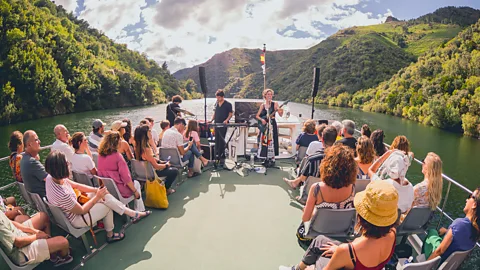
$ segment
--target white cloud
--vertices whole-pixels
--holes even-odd
[[[339,29],[347,27],[380,23],[392,12],[388,10],[385,14],[365,13],[355,9],[355,5],[361,4],[368,0],[158,0],[156,4],[147,7],[145,0],[138,1],[126,0],[84,0],[85,9],[79,17],[86,20],[94,27],[102,31],[117,42],[126,43],[129,48],[143,52],[160,63],[167,61],[172,72],[177,69],[202,63],[215,54],[237,47],[248,48],[261,48],[263,44],[267,43],[267,50],[292,49],[307,48],[316,44],[328,36],[318,27],[318,23]],[[143,16],[145,27],[126,32],[124,28],[140,22]],[[65,2],[76,4],[75,0],[61,0]]]

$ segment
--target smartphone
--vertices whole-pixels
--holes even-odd
[[[189,141],[193,141],[193,137],[189,137]]]
[[[166,162],[169,162],[171,158],[171,156],[168,156],[166,160]]]
[[[103,180],[99,178],[98,177],[99,183],[100,188],[103,188],[105,186]]]

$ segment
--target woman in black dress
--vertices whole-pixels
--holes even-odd
[[[278,130],[277,123],[275,119],[275,112],[278,111],[279,116],[283,116],[283,109],[279,108],[278,103],[272,101],[273,99],[274,91],[271,89],[267,89],[263,91],[263,97],[265,102],[261,105],[258,112],[256,116],[257,120],[261,121],[261,122],[264,127],[267,123],[267,114],[270,114],[270,123],[272,127],[273,146],[274,148],[275,156],[279,156],[279,145]],[[267,157],[268,147],[261,145],[260,157]],[[260,129],[260,145],[262,140],[263,133]]]

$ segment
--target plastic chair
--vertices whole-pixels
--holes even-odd
[[[21,194],[24,200],[32,207],[37,210],[39,209],[36,209],[36,205],[30,196],[25,187],[24,183],[18,182],[17,183],[17,184],[19,188]]]
[[[87,174],[80,172],[72,171],[74,181],[84,185],[91,186],[93,187],[94,186],[91,179],[87,176]]]
[[[35,193],[31,193],[27,191],[27,192],[32,199],[36,208],[39,212],[43,212],[47,214],[53,223],[54,222],[55,222],[54,218],[52,218],[53,216],[50,212],[48,207],[39,195]]]
[[[29,270],[33,269],[39,265],[40,264],[30,264],[22,266],[18,266],[11,261],[10,259],[0,247],[0,253],[3,258],[9,267],[13,270]]]
[[[463,251],[458,251],[454,252],[442,263],[438,269],[439,270],[454,270],[458,269],[473,249],[469,249],[471,250]]]
[[[356,179],[355,186],[355,192],[357,193],[365,190],[367,185],[371,182],[371,180],[361,179]]]
[[[92,158],[95,164],[95,167],[98,168],[98,155],[100,155],[96,152],[92,152]]]
[[[87,239],[86,234],[90,229],[90,227],[75,228],[66,217],[62,210],[58,207],[51,204],[44,197],[43,199],[44,203],[49,207],[50,211],[53,216],[55,220],[55,224],[69,234],[77,238],[81,237],[83,243],[87,253],[91,253],[91,249]]]
[[[355,220],[356,216],[356,211],[354,208],[346,209],[333,209],[317,208],[316,211],[315,216],[312,218],[308,233],[305,237],[313,239],[319,235],[324,235],[330,237],[336,237],[347,238],[351,237],[354,231]]]
[[[162,160],[166,160],[169,156],[171,157],[170,162],[171,165],[178,168],[184,168],[188,165],[189,161],[182,161],[181,156],[177,148],[168,148],[160,147],[160,157]]]
[[[321,179],[316,177],[311,176],[310,175],[304,183],[303,188],[303,189],[301,193],[301,197],[299,201],[300,203],[305,204],[308,197],[308,194],[312,185],[318,182],[321,182]]]
[[[403,236],[401,243],[406,243],[408,235],[424,233],[430,219],[432,212],[431,208],[425,207],[413,207],[408,213],[402,223],[398,226],[397,231],[397,236]]]
[[[405,270],[436,270],[441,261],[441,257],[439,256],[438,256],[432,260],[416,263],[411,263],[404,265],[402,269]]]
[[[297,152],[297,154],[295,160],[296,164],[299,164],[303,159],[306,155],[306,150],[307,152],[308,147],[302,146],[300,146]]]
[[[99,180],[103,181],[103,182],[109,193],[125,205],[127,205],[132,201],[135,199],[134,195],[131,196],[127,198],[124,198],[119,191],[115,182],[113,179],[104,177],[94,176],[94,180],[95,178],[99,183],[100,181]]]
[[[149,162],[145,161],[141,161],[133,159],[132,158],[131,163],[132,177],[136,180],[146,182],[144,181],[156,179],[155,178],[155,171],[151,164]]]

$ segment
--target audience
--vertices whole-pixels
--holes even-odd
[[[188,177],[192,177],[195,176],[193,171],[194,161],[194,157],[199,158],[202,162],[203,166],[207,166],[209,162],[207,159],[202,156],[195,144],[191,141],[184,143],[182,134],[185,130],[186,124],[185,120],[183,118],[177,117],[174,122],[174,126],[165,132],[162,141],[162,147],[167,148],[177,148],[182,158],[183,163],[188,160]]]
[[[149,139],[149,144],[156,158],[159,154],[159,150],[156,145],[158,144],[153,140],[153,136],[150,136]],[[139,124],[140,126],[144,126],[144,125],[148,127],[151,132],[152,129],[149,124],[149,121],[145,119],[142,119]]]
[[[126,162],[122,156],[118,151],[121,142],[122,142],[120,133],[114,131],[104,137],[99,146],[98,151],[99,155],[98,160],[98,167],[97,171],[99,176],[113,179],[120,193],[119,195],[126,199],[133,195],[135,197],[134,204],[134,209],[137,211],[145,211],[145,207],[141,195],[141,184],[137,181],[132,181],[131,175]]]
[[[131,121],[127,118],[125,118],[121,121],[127,123],[127,124],[125,127],[125,132],[123,136],[124,140],[130,145],[133,146],[134,144],[133,133]]]
[[[165,132],[167,130],[170,128],[170,122],[166,120],[162,120],[160,123],[161,131],[159,135],[159,140],[161,140],[162,139]]]
[[[322,142],[326,149],[318,151],[310,156],[306,157],[307,159],[303,166],[300,169],[300,176],[293,180],[289,180],[286,178],[282,178],[292,189],[294,189],[302,183],[307,180],[308,176],[319,177],[320,175],[320,165],[322,161],[325,156],[325,154],[328,150],[334,143],[337,135],[336,130],[333,126],[327,126],[324,130],[322,136]]]
[[[315,208],[342,209],[353,208],[353,202],[355,191],[355,184],[358,168],[354,160],[353,152],[343,145],[333,145],[327,152],[320,165],[320,175],[321,181],[311,186],[302,217],[303,222],[307,222],[311,220]]]
[[[125,122],[119,121],[115,121],[112,123],[111,130],[114,131],[119,132],[121,141],[118,149],[117,150],[123,157],[127,163],[127,164],[131,162],[129,161],[134,158],[132,151],[129,144],[128,143],[124,138],[124,134],[126,133],[126,129],[127,123]]]
[[[92,126],[92,131],[89,136],[88,139],[88,144],[91,151],[96,153],[99,145],[104,135],[105,130],[104,129],[105,124],[99,119],[97,119],[93,121]]]
[[[9,157],[9,165],[12,171],[13,176],[16,181],[21,183],[23,182],[21,174],[20,165],[22,158],[22,154],[21,154],[24,150],[23,138],[23,134],[19,131],[15,131],[11,134],[8,146],[11,153]]]
[[[75,151],[75,153],[70,161],[71,165],[71,170],[76,172],[83,173],[87,175],[89,179],[93,179],[93,175],[97,175],[97,171],[89,149],[87,139],[83,132],[76,132],[72,137],[72,145]]]
[[[318,136],[315,133],[316,129],[315,128],[315,120],[310,119],[304,122],[302,133],[297,137],[296,142],[296,150],[298,151],[300,147],[309,147],[310,143],[314,142],[319,140]]]
[[[374,181],[367,186],[366,190],[356,194],[354,198],[354,203],[357,213],[357,226],[356,230],[360,230],[361,236],[357,238],[350,243],[343,243],[321,235],[314,239],[307,250],[301,262],[295,266],[291,267],[280,266],[279,270],[303,270],[310,266],[314,266],[309,269],[382,269],[390,260],[395,250],[396,238],[396,231],[395,227],[398,216],[397,208],[398,200],[398,193],[392,186],[383,181]]]
[[[396,137],[395,138],[390,147],[390,150],[394,150],[397,149],[403,151],[407,155],[411,162],[413,160],[414,156],[413,152],[410,151],[410,144],[408,139],[404,135],[400,135]]]
[[[368,170],[372,164],[374,160],[375,156],[375,151],[372,143],[370,139],[366,136],[362,135],[358,140],[356,148],[357,156],[355,160],[358,166],[358,170],[357,179],[370,179],[368,175]]]
[[[22,223],[9,220],[5,214],[0,211],[0,246],[4,252],[12,262],[19,266],[37,264],[49,259],[52,261],[55,267],[63,265],[71,262],[73,258],[69,253],[69,243],[67,239],[61,236],[51,237],[50,226],[50,222],[47,213],[40,212]]]
[[[327,126],[326,124],[321,124],[316,126],[316,131],[318,139],[319,140],[313,141],[311,142],[308,147],[306,152],[306,156],[310,156],[317,152],[321,150],[323,150],[324,147],[322,141],[322,134],[324,130]]]
[[[184,141],[186,141],[190,140],[191,137],[193,141],[197,148],[197,149],[201,149],[200,138],[198,133],[199,129],[198,122],[195,120],[189,120],[188,123],[187,128],[184,133]]]
[[[40,150],[40,141],[35,131],[31,130],[27,130],[24,134],[23,141],[25,148],[25,152],[20,163],[21,174],[26,190],[32,193],[37,193],[41,197],[45,197],[45,178],[47,177],[47,173],[44,167],[40,161],[38,154]]]
[[[74,153],[73,149],[70,145],[69,143],[70,135],[67,128],[63,125],[56,125],[54,129],[54,133],[56,138],[55,142],[52,144],[51,151],[59,151],[65,154],[66,158],[68,162],[71,162],[71,159]]]
[[[158,145],[159,140],[159,136],[158,132],[154,129],[154,121],[153,117],[145,117],[145,120],[149,121],[147,123],[152,133],[152,138],[155,144],[154,147],[157,147]]]
[[[468,196],[465,206],[463,210],[466,216],[463,218],[459,218],[455,219],[448,229],[442,228],[437,232],[435,229],[430,229],[422,247],[422,252],[429,261],[440,255],[443,263],[453,252],[460,251],[466,251],[475,247],[476,242],[480,240],[480,230],[479,226],[480,220],[480,188],[477,188],[473,193]]]
[[[0,211],[4,213],[10,220],[18,222],[18,223],[22,223],[31,218],[27,215],[22,207],[17,206],[15,198],[13,197],[2,198],[2,196],[0,196]]]
[[[342,131],[343,127],[342,123],[338,121],[333,121],[331,125],[336,128],[337,134],[336,141],[337,141],[342,139]]]
[[[390,183],[397,189],[399,196],[399,203],[398,207],[402,213],[406,213],[411,207],[414,200],[414,193],[412,184],[405,178],[408,169],[410,165],[410,161],[407,155],[403,151],[397,150],[389,150],[379,159],[375,161],[369,169],[369,175],[372,180],[384,180],[389,183]]]
[[[363,126],[362,124],[361,131],[360,133],[368,138],[370,138],[371,134],[371,132],[370,127],[366,124],[364,124]]]
[[[376,155],[376,159],[380,157],[388,150],[384,144],[383,140],[385,136],[383,130],[377,129],[371,134],[370,138],[374,147]]]
[[[357,140],[353,137],[355,130],[355,124],[353,121],[349,120],[343,120],[342,123],[343,128],[341,133],[343,137],[342,139],[338,140],[337,144],[338,143],[341,143],[351,148],[354,152],[355,154]]]
[[[170,162],[157,161],[154,157],[153,153],[149,144],[149,140],[151,136],[151,133],[148,126],[141,126],[136,128],[135,133],[135,154],[138,160],[142,161],[146,161],[150,163],[156,172],[159,177],[166,177],[165,186],[167,190],[167,194],[171,194],[175,192],[175,190],[171,188],[172,183],[174,182],[178,174],[178,169],[170,167]]]
[[[422,172],[424,176],[424,180],[418,184],[414,186],[414,197],[413,206],[425,207],[429,207],[433,211],[435,211],[441,200],[442,196],[443,181],[442,174],[442,161],[438,155],[432,152],[429,152],[426,157],[423,161],[422,168]]]
[[[124,215],[134,218],[134,223],[151,214],[151,211],[143,212],[134,211],[128,208],[122,203],[109,194],[106,187],[96,188],[80,184],[72,181],[68,179],[68,166],[64,154],[55,151],[48,155],[45,163],[47,171],[49,174],[46,181],[46,187],[47,198],[50,203],[60,208],[73,226],[77,228],[90,227],[90,217],[93,224],[102,219],[107,233],[107,242],[113,242],[122,240],[125,236],[123,232],[119,233],[114,233],[114,218],[112,210],[120,215]],[[77,201],[77,196],[75,190],[87,193],[90,199],[86,203],[82,205]],[[124,162],[122,158],[119,159]]]

